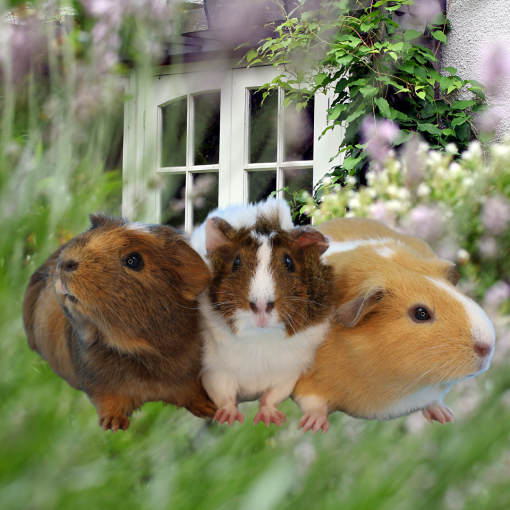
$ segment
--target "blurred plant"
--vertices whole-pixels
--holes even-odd
[[[445,15],[437,12],[437,4],[429,2],[418,3],[417,16],[424,20],[429,36],[413,29],[403,31],[392,17],[392,13],[413,4],[412,0],[382,0],[375,2],[356,2],[324,0],[318,11],[306,11],[306,4],[302,3],[303,12],[296,10],[287,14],[285,22],[275,27],[278,37],[266,39],[257,49],[251,49],[245,57],[251,66],[265,59],[281,70],[280,74],[264,87],[267,94],[278,86],[286,90],[286,105],[295,100],[299,111],[316,92],[334,89],[334,98],[329,111],[330,124],[325,131],[340,125],[346,125],[346,132],[339,151],[346,154],[342,166],[334,171],[334,175],[342,176],[345,171],[360,178],[368,161],[366,141],[360,139],[361,122],[369,115],[377,125],[384,119],[398,125],[402,131],[392,142],[395,147],[400,145],[418,133],[435,149],[443,150],[450,143],[455,143],[463,151],[472,138],[480,136],[486,142],[492,135],[480,133],[473,122],[474,114],[486,109],[483,85],[473,80],[464,80],[456,75],[457,69],[447,67],[440,73],[434,66],[438,61],[435,54],[423,45],[425,40],[435,40],[446,45],[447,21]],[[478,96],[478,100],[456,100],[455,95],[464,87]]]
[[[315,198],[308,194],[299,212],[311,216],[316,224],[333,217],[367,217],[376,219],[404,233],[421,237],[432,246],[439,256],[456,262],[467,281],[463,284],[469,287],[469,281],[475,284],[472,293],[481,299],[487,290],[500,281],[497,296],[505,295],[500,289],[506,289],[510,273],[510,143],[492,146],[489,151],[490,157],[485,162],[480,142],[473,141],[459,159],[453,160],[458,151],[454,144],[447,145],[444,152],[431,150],[426,143],[412,140],[405,145],[401,155],[388,151],[384,161],[374,160],[366,174],[367,186],[359,186],[355,177],[349,176],[343,179],[332,175],[320,185]]]

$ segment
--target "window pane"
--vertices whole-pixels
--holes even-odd
[[[268,197],[271,192],[276,191],[276,170],[270,171],[263,171],[249,172],[249,203],[257,202]]]
[[[284,117],[285,148],[284,151],[284,161],[294,161],[313,160],[314,116],[314,100],[313,98],[306,104],[308,105],[297,113],[294,102],[290,104],[285,108]]]
[[[194,96],[194,143],[195,147],[194,156],[194,165],[219,164],[220,117],[220,91]]]
[[[162,120],[161,160],[161,167],[178,166],[186,166],[186,143],[187,121],[187,98],[184,97],[161,108]]]
[[[249,90],[250,98],[250,129],[249,152],[249,163],[255,163],[276,162],[277,158],[277,132],[278,110],[278,94],[275,92],[267,97],[262,105],[262,100],[263,92],[256,92],[256,90]]]
[[[198,225],[204,222],[209,212],[218,207],[218,173],[214,172],[210,172],[206,173],[193,173],[193,221],[194,225]]]
[[[309,192],[312,196],[313,188],[313,169],[288,169],[284,170],[284,187],[289,187],[289,192],[286,192],[284,197],[287,201],[291,199],[291,195],[290,193],[294,193],[298,191],[305,190]]]
[[[184,230],[185,214],[185,196],[186,174],[173,174],[167,174],[162,176],[163,180],[163,188],[161,192],[161,223],[166,224]]]

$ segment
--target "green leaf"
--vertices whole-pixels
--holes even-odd
[[[401,130],[397,136],[397,137],[393,143],[394,146],[398,146],[408,141],[413,136],[413,132],[409,131]]]
[[[472,111],[475,113],[486,111],[489,107],[487,104],[478,104],[472,107]]]
[[[404,37],[405,41],[409,41],[416,38],[421,36],[423,32],[419,32],[413,29],[409,29],[404,32]]]
[[[495,131],[491,131],[489,132],[482,132],[479,134],[479,138],[481,142],[485,144],[486,143],[490,142],[494,137],[496,132]]]
[[[438,128],[438,127],[431,124],[423,123],[418,123],[417,126],[418,130],[425,132],[427,132],[433,135],[441,136],[442,132],[442,130]]]
[[[365,114],[365,111],[361,109],[356,111],[346,118],[346,122],[349,123],[361,116]]]
[[[318,73],[314,78],[316,85],[321,85],[328,76],[328,74],[326,73]]]
[[[486,98],[484,90],[480,88],[476,87],[472,87],[467,89],[472,92],[483,100],[487,99]]]
[[[366,156],[362,155],[361,155],[356,158],[350,157],[345,158],[343,162],[343,166],[346,170],[350,171],[351,170]]]
[[[425,100],[426,98],[426,92],[422,90],[417,92],[416,91],[416,95],[422,99]]]
[[[462,124],[468,120],[468,117],[464,116],[466,117],[457,117],[451,122],[451,126],[455,128],[456,127]]]
[[[382,98],[383,97],[379,97],[374,100],[375,102],[379,108],[381,114],[385,117],[391,119],[391,114],[389,105],[386,99]]]
[[[456,75],[457,71],[457,69],[452,67],[444,67],[443,69],[447,71],[452,75]]]
[[[445,44],[447,43],[447,38],[445,34],[441,31],[435,31],[430,34],[436,39]]]
[[[246,57],[248,62],[250,62],[258,56],[258,54],[256,50],[250,49],[247,54]]]
[[[446,128],[448,129],[443,129],[443,134],[446,135],[456,137],[456,134],[454,130],[452,129]]]
[[[370,85],[366,85],[366,86],[359,89],[361,93],[365,99],[369,99],[373,97],[378,94],[379,89],[376,87]]]
[[[391,51],[387,54],[396,62],[398,59],[398,58],[397,54]]]
[[[345,110],[347,109],[348,105],[344,104],[337,104],[330,112],[328,115],[328,120],[333,120],[337,119],[340,114]]]
[[[473,106],[477,104],[476,101],[460,100],[462,101],[455,101],[452,106],[451,108],[455,110],[462,110]]]

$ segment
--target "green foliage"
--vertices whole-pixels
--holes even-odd
[[[276,28],[277,38],[267,38],[259,48],[250,50],[247,56],[250,64],[266,60],[283,71],[273,81],[263,86],[268,90],[278,87],[286,89],[286,102],[296,101],[299,109],[317,91],[334,90],[334,99],[329,110],[330,124],[326,131],[340,125],[346,126],[346,133],[339,150],[345,153],[343,169],[359,176],[368,161],[365,146],[360,144],[360,127],[364,118],[386,119],[399,125],[402,132],[393,145],[397,146],[418,134],[435,149],[443,149],[448,143],[455,143],[462,151],[478,132],[473,123],[473,114],[485,109],[483,85],[473,80],[464,80],[456,75],[457,69],[447,67],[442,74],[435,69],[436,55],[423,45],[424,35],[414,30],[401,31],[392,19],[391,12],[413,0],[382,0],[365,8],[354,9],[345,2],[323,1],[320,12],[304,12],[300,17],[289,15],[285,21]],[[447,23],[444,15],[440,15],[429,28],[434,39],[445,45]],[[456,94],[465,87],[478,96],[478,101],[456,101]]]

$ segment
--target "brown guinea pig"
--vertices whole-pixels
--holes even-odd
[[[213,277],[208,288],[199,298],[204,348],[202,367],[202,381],[208,393],[219,409],[213,420],[231,425],[237,420],[242,423],[244,419],[237,406],[240,401],[261,399],[260,408],[253,423],[263,422],[268,426],[272,423],[280,426],[286,417],[278,408],[281,402],[289,397],[297,380],[312,365],[316,349],[325,338],[330,327],[334,301],[333,269],[322,261],[321,256],[328,247],[328,241],[321,233],[311,227],[294,228],[288,204],[282,200],[269,199],[256,205],[234,206],[211,212],[208,219],[193,235],[192,244],[210,265]]]
[[[472,377],[488,368],[494,348],[495,336],[493,326],[484,311],[455,287],[459,277],[452,263],[438,258],[426,243],[418,239],[400,234],[374,220],[354,218],[328,220],[317,228],[333,240],[323,258],[336,269],[340,298],[335,324],[317,353],[314,366],[296,385],[292,396],[305,414],[298,425],[305,430],[328,430],[328,412],[341,411],[358,418],[386,420],[422,410],[426,418],[444,423],[453,420],[453,413],[442,401],[453,383]]]
[[[23,317],[29,345],[46,359],[54,371],[72,386],[85,391],[96,408],[103,430],[127,430],[131,413],[147,401],[162,401],[184,407],[199,417],[213,416],[216,408],[207,397],[199,377],[201,348],[196,297],[205,289],[210,280],[210,272],[200,257],[176,231],[167,226],[132,223],[125,219],[91,215],[91,228],[73,239],[54,253],[32,276],[26,292],[23,307]]]

